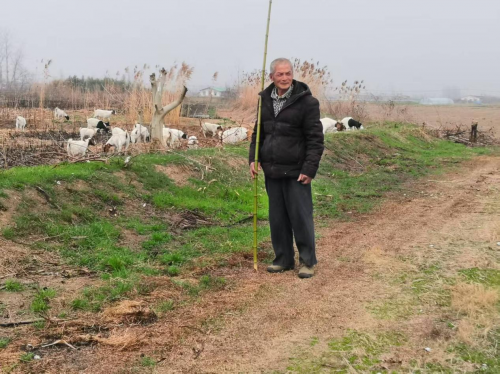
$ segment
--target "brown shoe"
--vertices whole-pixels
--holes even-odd
[[[310,267],[303,265],[300,269],[298,274],[299,278],[310,278],[314,275],[314,271],[313,267]]]
[[[267,271],[270,273],[280,273],[286,271],[292,270],[295,268],[291,267],[286,267],[279,265],[271,265],[267,267]]]

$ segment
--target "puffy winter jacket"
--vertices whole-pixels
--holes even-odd
[[[287,100],[279,113],[275,117],[271,93],[275,86],[272,84],[259,94],[262,98],[261,134],[259,149],[259,158],[266,177],[275,178],[292,177],[297,178],[301,173],[313,178],[315,177],[324,148],[324,138],[322,125],[320,121],[320,112],[318,100],[312,96],[310,89],[306,84],[293,80],[294,86],[291,97]],[[255,162],[255,152],[257,125],[255,125],[249,155],[249,163]]]

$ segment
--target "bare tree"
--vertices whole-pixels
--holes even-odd
[[[11,35],[9,32],[0,30],[0,87],[9,90],[19,91],[24,89],[31,78],[29,73],[25,68],[23,63],[24,61],[24,54],[22,48],[16,48]]]
[[[161,144],[163,140],[163,120],[166,115],[181,104],[187,92],[187,88],[184,85],[182,92],[176,100],[167,105],[162,106],[162,98],[167,76],[167,72],[163,67],[157,79],[155,73],[150,75],[150,79],[152,90],[153,107],[153,112],[151,124],[151,135],[152,139],[157,139]]]

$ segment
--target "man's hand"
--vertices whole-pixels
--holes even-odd
[[[302,184],[306,185],[311,183],[312,182],[312,178],[304,174],[300,174],[298,180],[296,181],[302,182]]]
[[[257,175],[259,170],[261,170],[261,165],[259,161],[258,166],[258,170],[255,170],[255,164],[253,161],[250,165],[250,172],[252,179],[255,179],[256,175]]]

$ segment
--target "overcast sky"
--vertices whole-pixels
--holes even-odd
[[[500,31],[500,0],[273,0],[268,58],[284,57],[313,58],[329,68],[336,82],[345,80],[364,79],[368,90],[406,93],[410,94],[425,91],[439,97],[445,87],[460,87],[463,94],[500,94],[500,49],[497,42]],[[268,0],[31,0],[0,0],[0,27],[9,31],[17,43],[23,45],[27,68],[42,70],[41,59],[53,59],[51,74],[57,78],[72,75],[114,76],[117,71],[123,72],[125,67],[144,64],[169,66],[175,61],[185,61],[196,69],[189,86],[194,90],[210,84],[213,73],[219,71],[218,86],[234,83],[239,72],[260,69],[262,62]]]

